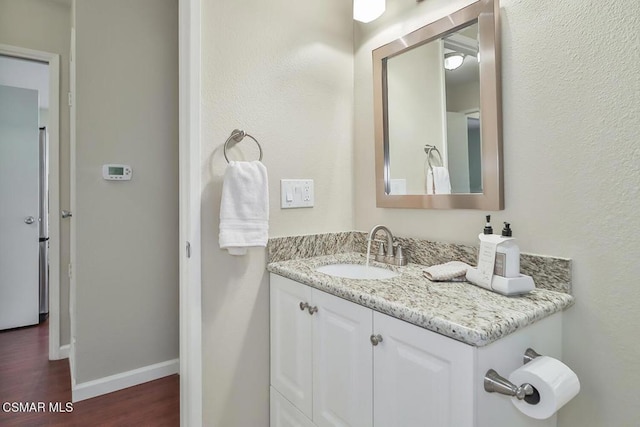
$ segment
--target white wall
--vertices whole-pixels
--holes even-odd
[[[75,379],[80,383],[178,358],[178,24],[176,0],[83,0],[76,3],[77,209],[74,213],[77,229],[75,348]],[[105,163],[124,163],[133,166],[133,180],[126,182],[112,182],[101,179],[101,166]]]
[[[479,109],[480,91],[479,81],[474,81],[472,82],[460,83],[447,85],[446,101],[447,107],[447,111],[460,112],[466,112]]]
[[[59,185],[61,209],[69,209],[70,190],[69,192],[69,111],[66,94],[69,90],[69,60],[71,17],[70,7],[62,2],[43,0],[0,0],[0,44],[4,44],[53,53],[60,54],[60,104],[59,114],[60,124],[59,149],[60,157],[59,162],[60,180]],[[60,345],[70,344],[69,296],[69,281],[66,268],[60,268]],[[60,265],[69,265],[69,221],[60,221]]]
[[[352,175],[353,71],[351,3],[343,0],[308,2],[289,0],[226,2],[203,0],[202,69],[203,78],[202,145],[202,207],[204,424],[208,426],[263,426],[268,424],[269,374],[269,301],[264,249],[252,249],[245,257],[233,257],[218,248],[219,209],[223,175],[226,165],[222,152],[222,145],[234,128],[243,129],[258,139],[262,145],[270,183],[270,237],[351,229],[353,220]],[[279,182],[280,178],[310,178],[315,180],[315,208],[280,210],[279,205]],[[252,141],[245,140],[238,145],[233,154],[252,161],[258,156]]]
[[[638,36],[640,4],[637,0],[614,1],[605,7],[595,1],[535,2],[502,0],[502,25],[505,211],[493,212],[493,222],[510,221],[523,251],[572,258],[575,305],[564,313],[563,359],[576,371],[583,385],[580,395],[559,412],[559,427],[636,425],[640,417],[635,391],[640,381],[640,342],[636,338],[640,316],[636,306],[640,298],[638,259],[640,255],[640,152],[637,141],[640,130],[640,80],[638,72]],[[372,178],[374,174],[371,69],[370,50],[428,22],[431,17],[466,3],[440,0],[418,3],[413,0],[388,0],[386,15],[368,26],[358,25],[355,64],[355,188],[356,229],[367,230],[376,223],[385,223],[398,235],[475,244],[486,212],[463,210],[455,211],[376,209]]]

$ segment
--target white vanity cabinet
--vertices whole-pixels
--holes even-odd
[[[415,426],[473,426],[474,412],[474,348],[448,338],[280,276],[271,274],[271,427],[316,426],[408,427]]]
[[[310,302],[312,288],[281,277],[271,274],[270,287],[270,371],[271,385],[306,416],[312,418],[313,399],[312,388],[312,326],[311,317],[305,308],[300,309],[300,302]],[[271,403],[271,410],[273,416],[273,397]]]
[[[271,275],[271,386],[317,426],[372,426],[372,366],[370,337],[372,325],[371,310],[290,280],[276,275]],[[275,408],[272,401],[271,409],[282,413],[285,409]],[[290,424],[274,424],[280,426]]]
[[[377,312],[373,312],[374,334],[379,334],[383,340],[373,348],[374,406],[374,426],[442,426],[469,427],[473,425],[474,407],[474,380],[473,376],[474,354],[472,347],[419,327]]]
[[[368,427],[372,425],[372,365],[370,336],[372,329],[372,310],[312,288],[311,302],[313,315],[309,317],[312,323],[313,407],[313,423],[319,427],[341,426]]]

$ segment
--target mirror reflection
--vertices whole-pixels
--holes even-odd
[[[384,60],[386,80],[388,146],[388,180],[386,194],[395,195],[418,194],[457,194],[482,193],[482,147],[480,123],[480,63],[478,25],[476,20],[459,30]]]

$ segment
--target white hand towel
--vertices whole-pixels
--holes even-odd
[[[426,184],[426,194],[430,195],[434,194],[433,177],[433,173],[431,169],[429,169],[427,173]]]
[[[435,194],[451,194],[451,187],[449,173],[446,167],[433,167],[433,185],[434,183]]]
[[[464,262],[456,261],[452,261],[444,264],[435,265],[422,270],[426,278],[432,281],[464,281],[468,270],[472,267]]]
[[[220,211],[219,244],[221,249],[227,249],[231,255],[245,255],[247,247],[266,246],[268,238],[269,201],[268,188],[268,180],[266,167],[259,161],[245,162],[230,161],[226,170],[224,178]]]

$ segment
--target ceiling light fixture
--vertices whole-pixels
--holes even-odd
[[[386,8],[385,0],[353,0],[353,19],[363,23],[368,23],[376,19],[381,16],[384,12]]]
[[[451,52],[444,55],[444,68],[447,70],[454,70],[458,68],[463,64],[465,56],[464,54],[457,52]]]

